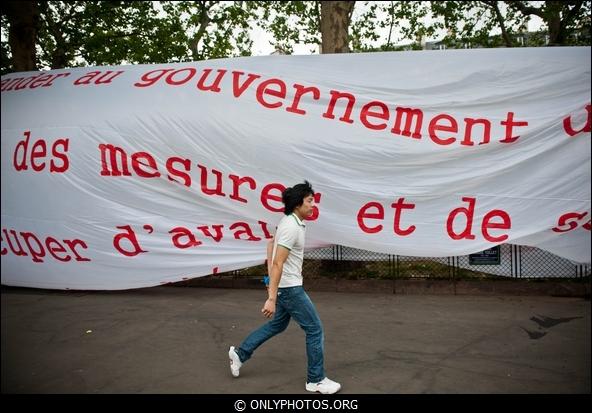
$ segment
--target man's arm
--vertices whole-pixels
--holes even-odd
[[[265,317],[270,318],[274,315],[275,311],[278,288],[282,273],[284,264],[290,252],[286,247],[279,245],[278,244],[271,268],[268,292],[268,298],[265,303],[262,312]]]

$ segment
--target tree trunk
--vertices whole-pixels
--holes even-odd
[[[554,14],[550,15],[547,21],[549,33],[549,46],[553,46],[562,45],[564,42],[561,18],[559,14],[552,13]]]
[[[355,5],[355,1],[321,1],[321,32],[322,38],[321,53],[325,54],[332,53],[349,53],[349,38],[348,31],[351,20],[351,16]]]
[[[525,3],[516,1],[505,1],[507,6],[519,11],[525,16],[535,15],[541,18],[548,25],[549,42],[548,46],[553,46],[564,45],[567,39],[567,29],[572,21],[578,14],[583,4],[583,1],[566,2],[562,1],[545,1],[545,5],[539,8],[525,5]]]
[[[67,58],[65,48],[61,45],[57,45],[51,55],[51,69],[59,69],[64,68],[69,64],[69,59]]]
[[[565,30],[573,16],[581,6],[581,2],[575,2],[579,4],[574,4],[571,12],[569,6],[570,5],[562,1],[545,1],[545,10],[544,21],[548,24],[549,40],[549,46],[559,46],[564,44],[566,39],[566,32]]]
[[[497,1],[488,1],[487,4],[491,7],[494,12],[496,19],[501,30],[502,36],[502,40],[503,38],[505,44],[507,48],[513,47],[513,42],[506,29],[505,25],[505,21],[503,15],[502,15]]]
[[[6,1],[5,11],[10,25],[9,34],[9,44],[11,49],[12,59],[12,69],[15,71],[32,71],[37,70],[36,59],[36,49],[35,49],[37,33],[39,22],[39,11],[37,1]]]

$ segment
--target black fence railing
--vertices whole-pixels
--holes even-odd
[[[502,279],[506,278],[533,279],[582,279],[591,277],[591,266],[576,263],[543,250],[532,247],[505,244],[479,254],[472,254],[468,256],[438,257],[414,257],[379,253],[336,245],[306,252],[303,267],[303,277],[310,278],[378,279],[413,279],[417,278],[440,279]],[[263,277],[268,270],[262,265],[231,272],[226,275]]]

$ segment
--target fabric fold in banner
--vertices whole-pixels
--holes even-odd
[[[282,216],[281,191],[307,178],[316,190],[316,209],[307,226],[307,249],[336,244],[383,253],[423,257],[463,256],[505,243],[535,246],[579,263],[591,262],[591,146],[590,47],[458,50],[303,56],[248,57],[173,64],[91,67],[8,74],[1,79],[2,106],[1,147],[2,196],[1,263],[3,285],[59,289],[121,289],[145,287],[262,264],[267,244]]]

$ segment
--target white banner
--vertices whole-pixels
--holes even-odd
[[[2,185],[1,267],[3,284],[56,289],[121,289],[151,286],[261,264],[265,258],[265,245],[282,215],[281,192],[286,187],[309,179],[316,192],[317,210],[307,226],[307,248],[336,244],[392,254],[432,257],[471,254],[504,242],[536,246],[577,262],[590,263],[591,121],[590,47],[461,50],[303,56],[277,56],[225,59],[188,63],[64,69],[37,73],[13,73],[2,77],[1,181]]]

